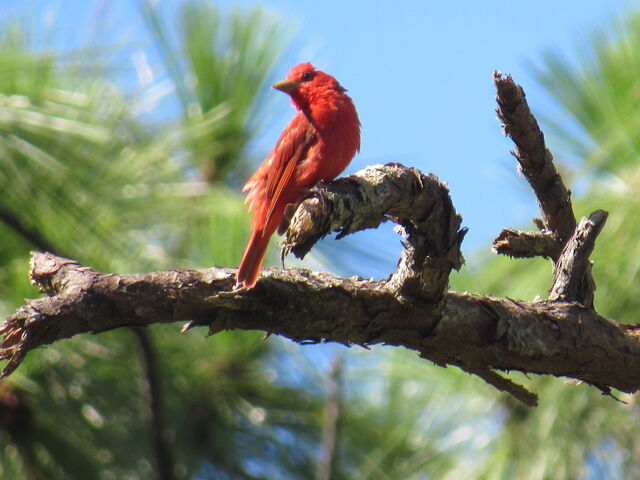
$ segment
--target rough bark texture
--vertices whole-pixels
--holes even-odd
[[[505,255],[515,258],[530,258],[538,256],[549,258],[558,258],[561,251],[561,243],[556,235],[549,232],[523,232],[512,229],[503,229],[499,236],[493,241],[493,249],[494,253]]]
[[[589,257],[606,219],[606,212],[597,211],[577,225],[569,197],[521,89],[511,78],[495,74],[500,117],[507,133],[517,142],[517,158],[539,201],[542,212],[541,233],[527,233],[506,229],[493,245],[497,252],[519,257],[546,256],[554,261],[554,275],[549,300],[533,302],[447,291],[449,272],[462,266],[460,246],[464,233],[446,188],[437,178],[397,164],[372,167],[362,172],[313,189],[296,210],[291,212],[284,249],[302,257],[322,235],[338,231],[338,237],[391,220],[399,224],[406,245],[396,272],[386,281],[342,277],[299,269],[272,269],[263,271],[254,290],[234,289],[236,269],[217,268],[122,275],[99,273],[72,260],[45,253],[33,253],[30,277],[48,297],[31,300],[1,325],[0,359],[9,360],[3,372],[5,376],[15,369],[30,350],[84,332],[98,332],[124,326],[148,326],[155,323],[185,321],[185,328],[207,325],[211,334],[229,329],[260,330],[302,343],[332,342],[367,347],[378,344],[402,346],[441,366],[453,365],[475,375],[529,405],[536,405],[538,397],[497,372],[510,370],[574,378],[591,384],[607,393],[611,387],[630,393],[640,389],[640,326],[619,324],[598,315],[593,306],[594,284]]]
[[[502,122],[503,132],[514,140],[516,148],[512,153],[518,161],[522,172],[536,194],[546,229],[557,235],[563,243],[567,241],[573,233],[576,226],[576,220],[570,199],[570,194],[553,163],[553,156],[546,146],[542,132],[526,101],[526,96],[521,86],[514,82],[510,75],[503,77],[500,72],[494,72],[494,79],[497,89],[496,99],[498,104],[497,113],[499,118]]]
[[[592,309],[575,302],[552,301],[520,302],[511,299],[449,292],[442,315],[436,315],[431,308],[404,301],[389,289],[386,282],[341,277],[299,269],[270,269],[264,273],[254,290],[232,290],[236,270],[219,268],[123,275],[100,274],[75,262],[48,254],[34,253],[31,276],[50,293],[58,292],[55,296],[32,300],[4,323],[3,357],[11,359],[4,372],[9,374],[29,350],[84,332],[96,333],[121,326],[147,326],[162,322],[191,321],[190,327],[206,324],[212,334],[226,329],[259,330],[283,336],[300,343],[335,342],[366,347],[378,344],[403,346],[442,366],[455,365],[478,375],[497,369],[549,374],[574,378],[602,387],[611,387],[631,393],[640,388],[640,327],[618,324],[600,316]]]
[[[467,229],[460,229],[461,218],[455,211],[446,186],[434,175],[426,175],[413,168],[407,168],[399,164],[388,164],[383,167],[379,166],[370,167],[359,173],[311,190],[307,198],[296,211],[289,225],[283,245],[283,256],[290,251],[301,259],[319,239],[332,232],[338,232],[338,238],[363,229],[376,227],[387,220],[391,220],[398,224],[398,231],[405,237],[404,248],[397,270],[387,285],[399,295],[435,304],[439,308],[448,284],[449,275],[452,269],[458,270],[464,261],[459,247]]]

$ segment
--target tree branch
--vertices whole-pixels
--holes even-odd
[[[342,277],[296,269],[271,269],[265,272],[253,290],[233,290],[236,269],[187,270],[124,275],[100,274],[75,262],[48,254],[34,253],[31,277],[54,297],[33,300],[5,321],[0,332],[4,334],[0,358],[9,360],[3,374],[9,374],[30,350],[83,332],[99,332],[117,327],[192,320],[199,325],[209,325],[210,334],[229,329],[258,330],[280,335],[300,343],[335,342],[366,347],[377,344],[403,346],[442,366],[453,365],[479,375],[489,370],[514,370],[575,378],[600,387],[611,387],[630,393],[640,389],[640,327],[615,324],[576,302],[522,302],[485,296],[448,292],[442,315],[435,314],[430,307],[403,301],[387,288],[385,282]]]
[[[291,250],[299,259],[303,257],[319,239],[332,232],[338,232],[338,238],[366,228],[375,228],[389,219],[398,224],[398,229],[405,239],[403,252],[398,268],[386,286],[400,295],[433,304],[439,309],[447,288],[449,275],[452,269],[458,270],[463,262],[460,246],[467,229],[460,230],[461,217],[455,211],[446,186],[434,175],[426,175],[415,169],[393,164],[372,166],[358,173],[312,189],[296,211],[289,225],[283,245],[283,257]]]
[[[563,245],[571,236],[576,226],[576,220],[570,200],[570,195],[554,165],[552,154],[546,147],[543,134],[526,101],[526,96],[522,88],[514,81],[510,75],[503,77],[500,72],[494,72],[494,81],[497,91],[496,99],[498,104],[497,113],[502,123],[504,133],[510,137],[516,145],[516,150],[512,152],[518,161],[522,171],[537,196],[545,226],[547,230],[557,235]]]
[[[568,191],[564,186],[520,86],[496,73],[499,113],[506,131],[518,145],[515,154],[539,201],[543,217],[538,234],[504,230],[494,245],[495,250],[515,256],[545,255],[554,259],[554,281],[549,301],[521,302],[506,298],[447,292],[448,275],[463,264],[459,246],[465,233],[446,188],[436,177],[396,164],[371,167],[362,172],[312,189],[295,211],[289,208],[290,220],[283,250],[303,257],[321,236],[338,231],[338,237],[391,220],[397,223],[406,240],[398,270],[386,281],[339,277],[297,269],[271,269],[263,272],[254,290],[234,289],[236,269],[217,268],[124,275],[98,273],[71,260],[44,253],[33,253],[30,278],[50,297],[31,300],[1,325],[0,359],[8,360],[2,375],[11,374],[31,349],[85,332],[96,333],[117,327],[179,321],[188,321],[187,327],[208,326],[211,334],[230,329],[260,330],[302,343],[335,342],[366,347],[378,344],[402,346],[439,365],[460,367],[528,405],[535,405],[538,397],[497,372],[513,370],[578,379],[607,392],[612,388],[631,393],[640,388],[640,326],[618,324],[601,316],[593,308],[593,282],[589,257],[607,214],[599,210],[576,225]]]
[[[493,242],[493,252],[499,254],[506,255],[515,258],[530,258],[540,256],[550,258],[558,258],[561,251],[559,238],[555,235],[549,232],[523,232],[508,228],[503,230],[500,234]]]
[[[501,72],[494,72],[494,81],[497,89],[498,117],[502,120],[504,133],[512,138],[517,147],[514,155],[518,160],[524,174],[536,194],[543,218],[540,233],[529,233],[505,229],[493,243],[493,252],[518,257],[546,256],[553,260],[553,283],[550,289],[549,300],[577,301],[588,307],[592,307],[595,288],[589,257],[593,250],[596,238],[602,229],[608,214],[600,209],[577,225],[570,199],[570,195],[554,165],[551,153],[545,146],[544,136],[528,106],[523,90],[509,75],[503,78]]]

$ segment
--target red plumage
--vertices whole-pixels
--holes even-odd
[[[289,94],[297,111],[281,135],[272,151],[242,189],[248,193],[246,201],[254,211],[251,235],[238,271],[236,283],[250,289],[255,285],[270,237],[283,221],[286,204],[298,202],[304,191],[321,181],[332,180],[345,169],[360,147],[360,123],[354,106],[345,89],[331,76],[314,68],[310,63],[303,63],[293,67],[282,82],[277,83],[273,87]]]

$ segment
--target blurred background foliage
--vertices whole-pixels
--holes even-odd
[[[429,366],[409,352],[376,347],[372,353],[327,346],[307,348],[245,332],[226,332],[207,339],[201,330],[178,334],[179,326],[159,326],[146,330],[123,330],[65,340],[33,354],[0,388],[0,477],[33,479],[252,478],[414,479],[431,478],[639,478],[640,472],[637,406],[633,397],[620,395],[629,405],[620,404],[585,386],[566,385],[561,379],[513,377],[541,395],[541,406],[529,410],[460,371]],[[186,1],[169,14],[144,1],[139,12],[149,32],[146,46],[97,46],[89,40],[83,49],[56,49],[55,32],[40,18],[6,18],[0,29],[0,261],[0,313],[7,314],[36,293],[25,276],[29,250],[50,250],[105,271],[127,272],[154,269],[237,265],[248,234],[248,219],[238,187],[260,157],[251,153],[251,143],[275,111],[265,95],[292,36],[288,21],[259,7],[224,11],[207,1]],[[639,308],[640,226],[636,219],[639,206],[640,91],[636,80],[640,65],[640,15],[603,30],[584,46],[582,60],[575,64],[552,52],[531,68],[549,93],[555,110],[539,113],[553,149],[575,192],[575,211],[581,217],[600,207],[611,213],[595,252],[596,306],[602,314],[628,321]],[[550,265],[542,260],[468,259],[469,267],[453,279],[453,288],[527,299],[545,296],[550,280]],[[336,422],[326,413],[338,409]],[[128,73],[122,58],[135,66]]]

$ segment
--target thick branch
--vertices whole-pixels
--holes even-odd
[[[355,174],[311,190],[306,198],[297,209],[290,222],[284,242],[283,255],[291,251],[301,259],[319,239],[332,232],[338,232],[338,238],[363,229],[377,227],[380,223],[391,220],[397,223],[405,239],[403,243],[405,247],[397,270],[388,283],[388,287],[403,296],[428,302],[439,308],[447,288],[449,275],[452,269],[459,269],[463,262],[460,246],[466,229],[459,230],[461,218],[455,211],[446,186],[433,175],[426,175],[413,168],[408,168],[398,164],[372,166]]]
[[[503,131],[516,143],[516,149],[513,153],[520,165],[523,173],[533,189],[538,199],[544,222],[547,230],[557,235],[563,244],[571,237],[576,226],[576,220],[571,204],[570,195],[554,165],[551,153],[546,147],[543,134],[530,110],[523,89],[508,75],[504,78],[500,72],[494,72],[494,81],[497,91],[496,99],[498,104],[497,114],[503,125]]]
[[[640,327],[617,324],[574,302],[526,302],[450,292],[441,316],[433,313],[432,308],[401,300],[381,282],[335,276],[295,269],[273,269],[266,272],[253,290],[232,290],[235,280],[235,269],[188,270],[125,275],[99,274],[74,262],[50,255],[35,253],[32,276],[38,284],[55,296],[31,301],[4,322],[0,332],[5,333],[0,358],[9,359],[4,374],[11,373],[29,350],[84,332],[98,332],[116,327],[191,320],[200,325],[209,325],[211,334],[227,329],[259,330],[284,336],[300,343],[313,343],[327,341],[366,346],[380,344],[403,346],[440,365],[454,365],[500,384],[488,370],[511,370],[575,378],[602,388],[609,387],[632,393],[640,389]]]

